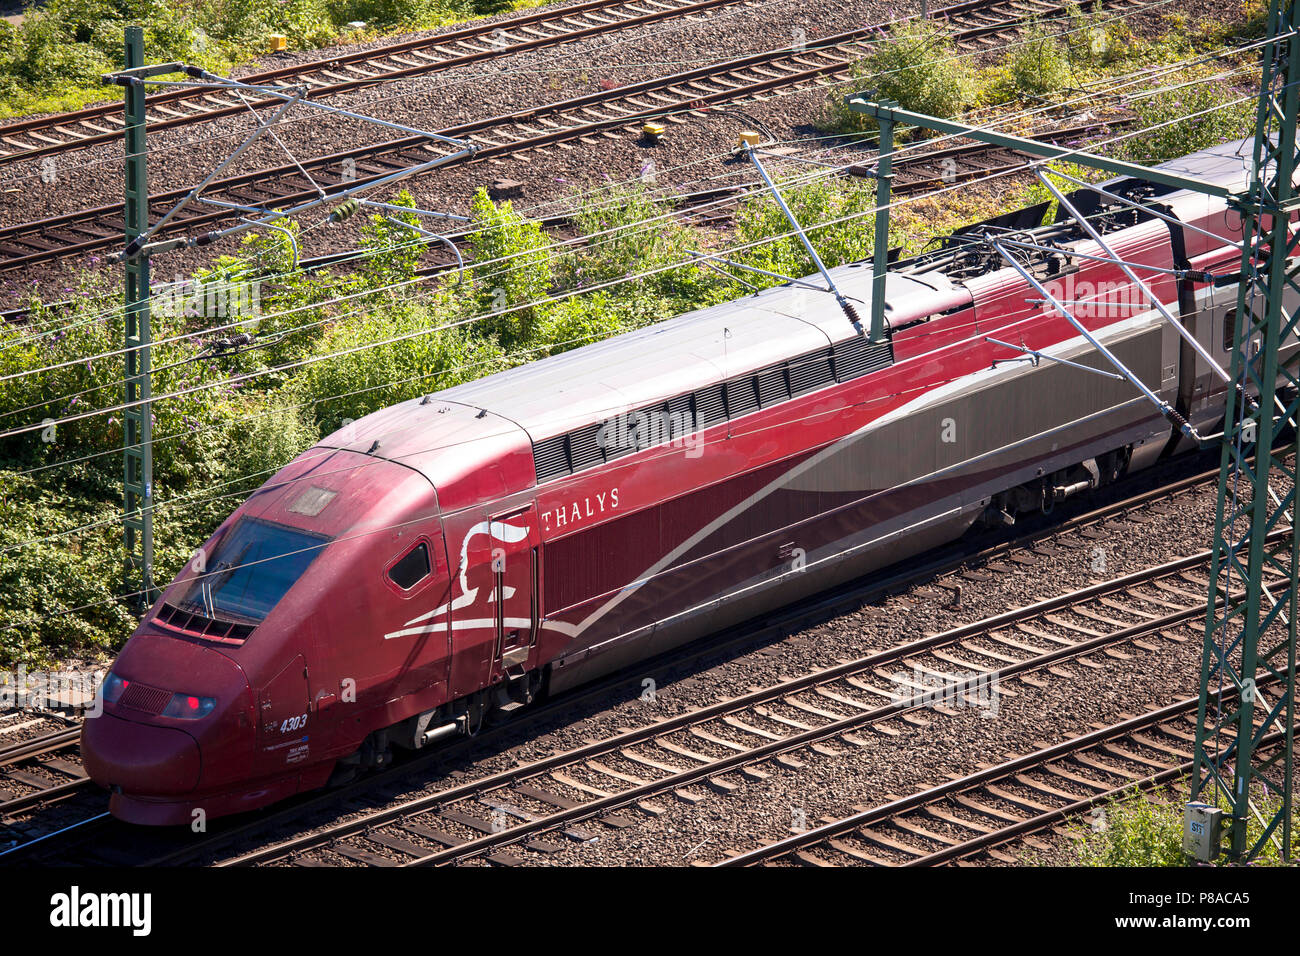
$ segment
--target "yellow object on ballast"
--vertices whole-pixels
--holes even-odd
[[[287,47],[287,36],[278,34],[271,34],[268,38],[268,53],[286,52]]]
[[[642,125],[642,132],[645,136],[657,139],[661,137],[665,134],[666,129],[665,125],[661,123],[648,122]]]
[[[738,135],[738,144],[742,146],[749,145],[747,146],[755,147],[759,145],[762,137],[759,132],[752,130],[742,130]]]

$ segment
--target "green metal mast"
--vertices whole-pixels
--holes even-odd
[[[875,343],[884,341],[884,313],[888,264],[890,210],[892,195],[893,119],[887,111],[876,115],[879,129],[878,161],[876,175],[876,194],[875,233],[873,253],[873,275],[870,329],[870,342]],[[880,104],[886,108],[897,106],[894,101],[884,101]]]
[[[151,358],[150,256],[138,253],[125,259],[125,350],[124,489],[125,593],[135,595],[134,605],[139,613],[151,606],[155,593],[153,582]],[[128,250],[134,248],[134,241],[149,229],[149,210],[147,175],[145,88],[142,82],[124,82],[126,178],[125,191],[125,234]],[[125,70],[138,71],[144,68],[143,29],[138,26],[128,26],[125,35]]]
[[[1296,246],[1300,239],[1288,235],[1290,217],[1300,207],[1295,190],[1297,118],[1300,108],[1300,0],[1272,0],[1263,64],[1251,176],[1247,191],[1233,201],[1243,214],[1243,253],[1230,375],[1238,388],[1225,422],[1211,571],[1210,600],[1203,651],[1191,815],[1197,799],[1220,804],[1226,812],[1231,860],[1255,859],[1270,841],[1276,841],[1284,858],[1290,859],[1295,699],[1298,538],[1276,551],[1266,547],[1268,533],[1294,523],[1296,465],[1272,451],[1297,410],[1296,370],[1279,364],[1281,344],[1293,343],[1300,311],[1287,313],[1286,292],[1298,296]],[[1247,825],[1252,818],[1261,826],[1259,836],[1248,841]],[[1279,391],[1291,400],[1284,414],[1278,414]],[[1206,859],[1218,852],[1217,840],[1211,834]],[[1265,577],[1277,575],[1286,583],[1270,588]],[[1269,733],[1280,739],[1265,749],[1260,744]],[[1258,404],[1247,401],[1246,394],[1258,391]],[[1279,375],[1289,388],[1277,389]]]

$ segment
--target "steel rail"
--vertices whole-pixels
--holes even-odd
[[[715,863],[719,867],[751,866],[794,854],[871,825],[886,823],[937,802],[1034,769],[1038,769],[1106,743],[1189,716],[1195,718],[1198,698],[1190,698],[1063,742],[837,820]],[[1170,782],[1191,769],[1190,758],[1151,775],[1135,775],[1125,784],[1027,818],[933,852],[914,857],[899,865],[912,867],[944,864],[1039,831],[1094,807],[1099,806],[1137,788],[1148,790]],[[1283,738],[1283,732],[1278,731],[1265,735],[1264,742],[1275,743]]]
[[[487,60],[550,47],[665,20],[680,18],[752,0],[698,0],[587,27],[575,27],[569,18],[595,12],[610,13],[619,8],[637,8],[638,3],[661,7],[663,0],[590,0],[520,16],[510,19],[388,45],[372,50],[346,53],[301,64],[248,74],[238,78],[241,83],[264,85],[288,81],[312,83],[311,78],[342,67],[364,74],[361,64],[379,72],[309,87],[304,98],[317,99],[414,76],[428,75]],[[0,166],[113,141],[121,137],[122,107],[118,102],[0,126],[0,142],[14,148],[0,154]],[[159,131],[266,108],[278,102],[270,98],[234,102],[212,91],[183,88],[150,95],[146,101],[149,131]],[[541,26],[562,31],[553,35],[516,40],[408,66],[383,66],[384,62],[403,54],[438,49],[453,44],[472,46],[469,41],[507,36],[510,31]],[[167,106],[190,104],[196,112],[183,116]],[[119,129],[99,131],[94,122],[118,123]],[[37,141],[36,145],[24,145],[16,138],[23,136]],[[70,128],[81,124],[90,133],[79,133]],[[72,138],[60,142],[49,142],[58,135]]]

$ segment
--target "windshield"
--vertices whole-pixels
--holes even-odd
[[[321,551],[327,537],[247,518],[238,523],[224,538],[207,564],[206,572],[195,580],[182,601],[186,608],[210,618],[261,621],[298,579]]]

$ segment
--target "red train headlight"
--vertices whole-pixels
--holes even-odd
[[[162,716],[181,719],[196,719],[206,716],[215,708],[216,702],[215,698],[176,693],[162,712]]]

